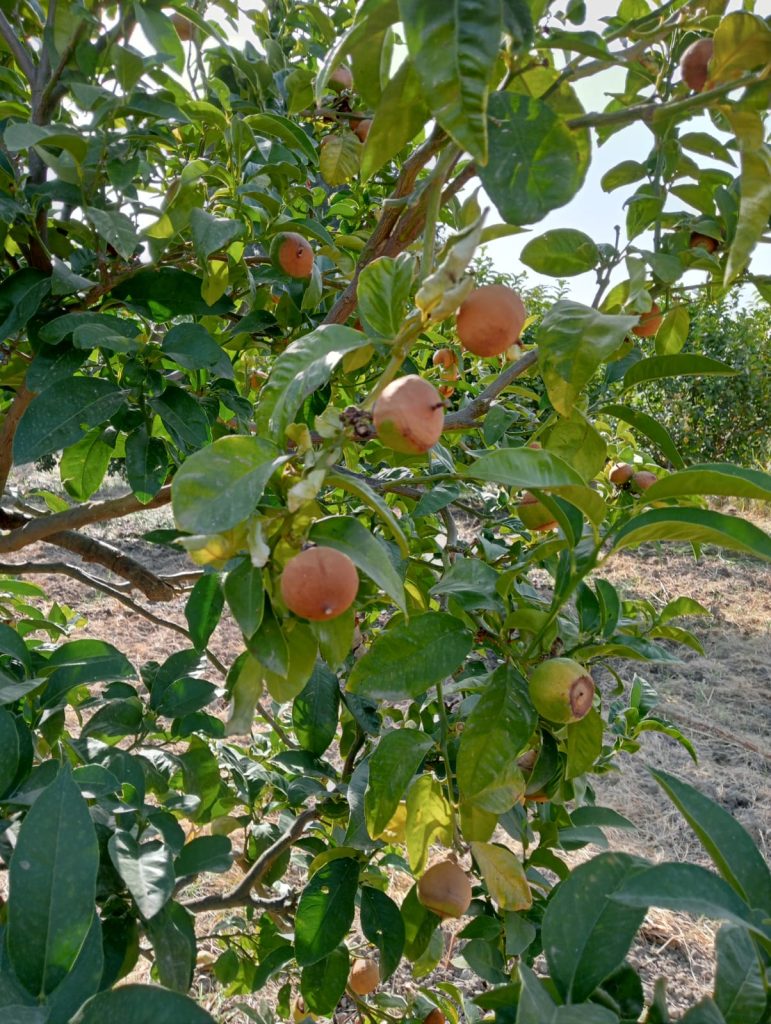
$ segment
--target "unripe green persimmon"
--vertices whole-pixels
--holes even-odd
[[[582,665],[570,658],[553,658],[539,664],[529,675],[529,691],[532,702],[539,714],[549,721],[562,724],[566,724],[578,721],[588,713],[592,706],[595,689],[593,679]]]

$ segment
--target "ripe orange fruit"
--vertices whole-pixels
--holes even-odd
[[[295,232],[288,232],[277,235],[271,246],[271,256],[275,269],[281,271],[294,278],[306,278],[311,275],[314,263],[313,249],[305,238]]]
[[[690,89],[696,92],[702,92],[708,79],[708,66],[713,54],[713,38],[702,38],[690,45],[683,54],[680,64],[681,76]]]
[[[496,284],[478,288],[472,291],[459,309],[456,320],[458,335],[464,347],[471,352],[484,358],[500,355],[518,341],[526,318],[526,311],[519,293],[504,285]]]
[[[713,253],[718,247],[718,241],[712,237],[697,232],[693,232],[690,237],[689,246],[691,249],[700,247],[706,249],[708,253]]]
[[[444,406],[441,396],[433,385],[416,375],[408,375],[397,379],[388,384],[375,403],[373,410],[373,421],[379,437],[383,444],[397,452],[416,454],[428,451],[438,440],[442,432],[444,420]]]
[[[465,914],[471,902],[472,894],[470,882],[464,871],[451,860],[443,860],[434,864],[423,874],[418,882],[417,893],[420,903],[442,918],[450,917],[457,918]]]
[[[557,528],[558,524],[544,504],[540,501],[531,492],[526,491],[517,506],[518,515],[524,525],[530,530],[534,532],[547,531]]]
[[[354,961],[349,974],[348,985],[352,991],[358,995],[366,995],[374,991],[380,983],[380,975],[379,966],[376,960],[362,958]]]
[[[630,480],[634,472],[633,467],[627,463],[618,463],[613,466],[609,475],[610,481],[616,486],[621,487]]]
[[[638,324],[632,329],[632,333],[643,338],[654,336],[657,332],[663,320],[659,306],[654,303],[650,311],[641,315]]]
[[[354,134],[359,138],[362,143],[366,142],[372,123],[372,119],[359,119],[352,127]]]
[[[350,69],[344,65],[340,65],[333,70],[328,80],[328,86],[336,91],[352,90],[353,86],[353,78]]]
[[[640,493],[646,490],[654,484],[657,480],[657,476],[653,473],[649,471],[641,470],[634,474],[631,478],[631,483],[632,489]]]
[[[447,368],[457,365],[457,355],[453,350],[445,347],[435,350],[432,357],[432,365]]]
[[[290,560],[285,567],[280,580],[281,596],[288,609],[298,616],[314,621],[324,621],[337,617],[348,609],[355,599],[359,585],[358,575],[354,564],[348,556],[332,548],[318,546],[308,548]]]

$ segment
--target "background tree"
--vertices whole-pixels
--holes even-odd
[[[0,854],[9,877],[0,962],[0,1007],[9,1019],[53,1023],[209,1021],[186,993],[196,964],[196,917],[223,912],[218,978],[233,991],[255,991],[278,979],[277,1013],[289,1014],[293,983],[304,1000],[297,1013],[331,1014],[344,993],[372,1020],[490,1015],[501,1021],[627,1022],[645,1013],[641,982],[625,956],[648,905],[705,911],[729,922],[720,932],[715,995],[687,1018],[756,1024],[767,1017],[769,872],[749,838],[729,816],[672,776],[655,775],[712,855],[719,873],[604,854],[572,873],[561,855],[625,820],[596,804],[591,781],[652,729],[689,742],[658,714],[645,686],[600,693],[591,673],[612,659],[666,660],[664,641],[695,642],[675,619],[704,610],[686,597],[661,609],[626,603],[597,571],[614,552],[649,540],[707,542],[768,558],[771,540],[753,524],[708,509],[706,495],[768,498],[769,476],[725,463],[689,467],[668,431],[626,395],[667,377],[735,375],[729,363],[682,347],[689,327],[676,288],[686,270],[699,269],[718,297],[737,284],[769,288],[748,266],[771,214],[765,124],[771,29],[749,4],[726,15],[724,2],[621,3],[602,34],[581,30],[585,5],[570,3],[564,15],[542,0],[371,0],[312,5],[272,0],[250,16],[258,44],[233,45],[237,8],[224,0],[202,7],[56,2],[0,9],[3,239],[0,485],[0,570],[8,575],[0,634]],[[626,239],[610,247],[566,227],[530,239],[522,262],[559,278],[594,269],[598,288],[592,307],[539,292],[526,310],[513,289],[467,271],[481,243],[538,221],[581,191],[596,140],[639,121],[652,130],[652,153],[614,168],[604,185],[640,182],[627,206]],[[185,649],[136,667],[109,642],[69,638],[78,618],[57,606],[43,615],[24,577],[59,572],[99,589],[185,638]],[[444,951],[441,917],[470,913],[463,956],[492,988],[472,1004],[452,989],[393,1008],[371,995],[373,956],[385,982],[405,957],[419,975]],[[195,568],[169,576],[88,534],[90,525],[172,503],[176,527],[150,538],[188,550]],[[601,111],[584,111],[572,83],[612,67],[626,68],[625,88]],[[25,489],[24,467],[57,453],[66,497]],[[226,665],[207,647],[226,605],[243,635],[243,650]],[[246,868],[241,880],[202,897],[192,887],[199,875],[227,871],[237,849]],[[130,494],[91,502],[113,461],[124,464]],[[161,986],[117,986],[136,964],[141,942]],[[14,560],[37,541],[82,560]],[[478,180],[505,223],[493,226],[466,185]],[[186,629],[150,609],[184,596]],[[395,869],[416,879],[400,906],[387,891]],[[720,133],[689,131],[689,118],[704,111]],[[543,949],[552,979],[544,986],[531,969]],[[705,171],[692,154],[712,156],[731,170]],[[659,990],[646,1019],[669,1019]],[[552,581],[547,593],[531,586],[536,568]],[[297,884],[282,885],[294,852]],[[212,713],[225,694],[229,717]]]

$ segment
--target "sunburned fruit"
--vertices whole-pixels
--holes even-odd
[[[353,127],[353,132],[363,144],[366,141],[372,124],[372,119],[360,119]]]
[[[356,569],[351,559],[343,553],[328,547],[318,546],[308,548],[290,560],[285,567],[281,577],[280,588],[282,598],[288,609],[298,616],[314,621],[324,621],[335,618],[347,610],[353,602],[358,591],[359,581]]]
[[[362,958],[354,961],[349,974],[348,983],[349,988],[357,995],[366,995],[374,991],[380,983],[380,973],[378,963],[374,959]]]
[[[532,493],[526,491],[517,506],[517,510],[519,517],[526,528],[534,532],[547,531],[556,528],[558,524],[551,513],[542,502],[537,499]]]
[[[375,403],[373,410],[373,420],[378,436],[383,444],[397,452],[414,454],[425,453],[437,442],[442,432],[444,420],[444,402],[434,386],[417,375],[407,375],[393,381],[385,387]]]
[[[519,340],[526,317],[526,310],[518,293],[505,285],[495,284],[477,288],[470,293],[459,309],[456,322],[458,335],[465,349],[483,358],[502,354]]]
[[[327,83],[332,90],[339,91],[346,90],[350,91],[353,87],[353,78],[350,69],[344,65],[340,65],[333,70],[328,79]]]
[[[710,236],[705,235],[698,232],[693,232],[690,237],[689,244],[689,248],[702,248],[706,249],[708,253],[713,253],[718,247],[718,241]]]
[[[631,478],[634,473],[633,467],[627,463],[618,463],[613,466],[609,475],[610,481],[616,486],[621,487],[625,485]]]
[[[539,714],[549,721],[562,724],[576,722],[585,716],[592,706],[595,689],[593,679],[582,665],[570,658],[553,658],[539,664],[529,675],[529,691],[532,702]]]
[[[417,890],[418,898],[421,904],[443,918],[451,917],[458,918],[464,915],[471,902],[472,895],[470,882],[464,871],[451,860],[444,860],[431,865],[418,881]]]
[[[640,493],[646,490],[654,484],[657,480],[657,476],[653,473],[649,471],[641,470],[634,474],[631,479],[631,485],[632,489]]]
[[[313,249],[305,238],[295,232],[286,232],[278,235],[273,241],[270,254],[275,269],[283,272],[293,278],[308,278],[312,273],[314,262]]]
[[[632,332],[639,337],[647,338],[656,335],[663,320],[659,306],[654,303],[649,311],[641,315],[638,324],[632,328]]]
[[[708,66],[713,54],[713,40],[709,38],[702,38],[690,45],[683,54],[680,64],[681,76],[690,89],[696,92],[702,92],[708,79]]]

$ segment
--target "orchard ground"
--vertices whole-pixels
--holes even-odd
[[[602,571],[626,599],[645,598],[659,606],[684,593],[708,607],[712,617],[693,617],[687,623],[704,646],[704,656],[679,646],[680,663],[641,664],[638,671],[659,693],[661,714],[682,730],[695,746],[700,760],[695,765],[684,748],[670,738],[653,733],[644,734],[641,757],[623,756],[623,771],[595,779],[597,802],[617,810],[635,823],[636,831],[606,830],[612,847],[652,859],[708,864],[705,853],[682,817],[646,773],[646,762],[681,776],[732,813],[752,834],[767,859],[771,853],[771,565],[737,553],[707,547],[697,563],[688,544],[648,545],[618,554]],[[631,956],[649,991],[659,975],[667,977],[670,1007],[678,1013],[712,990],[714,922],[651,909]],[[89,620],[78,634],[117,643],[136,666],[149,659],[162,660],[185,645],[184,638],[149,621],[119,603],[62,575],[31,577],[45,589],[50,599],[79,608]],[[93,535],[114,543],[160,573],[194,569],[187,557],[142,540],[143,532],[173,525],[169,508],[95,525]],[[193,995],[225,1024],[245,1024],[247,1017],[235,1007],[269,1000],[277,987],[269,987],[256,996],[227,999],[209,983],[204,957],[216,958],[216,942],[202,940]],[[448,952],[437,970],[420,984],[449,980],[468,992],[485,986],[448,943]],[[228,664],[242,648],[241,633],[226,612],[209,647]],[[26,470],[11,481],[25,489],[58,489],[58,474]],[[737,508],[726,501],[719,508],[724,512],[738,511],[767,531],[771,528],[771,512],[759,506]],[[184,626],[183,600],[151,606],[154,613]],[[51,550],[41,543],[9,557],[13,561],[52,560]],[[110,476],[97,497],[115,497],[127,491],[122,479]],[[388,982],[388,990],[416,984],[406,971],[400,971]],[[218,915],[203,915],[197,922],[199,935],[208,934]],[[610,675],[595,672],[596,681],[606,696],[613,687]],[[400,900],[411,884],[396,874],[393,894]],[[618,663],[623,680],[631,683],[636,663]],[[208,891],[223,888],[223,876],[205,876]],[[575,863],[599,852],[592,846],[570,856]],[[126,980],[146,980],[141,965]],[[353,1007],[338,1020],[354,1019]],[[257,719],[256,728],[270,728]],[[216,683],[217,672],[206,673]]]

